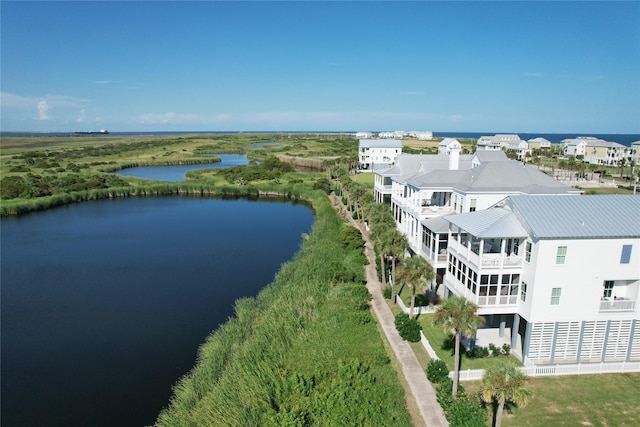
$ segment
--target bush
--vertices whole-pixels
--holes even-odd
[[[392,291],[390,286],[386,286],[383,290],[382,292],[385,299],[391,299],[392,295]]]
[[[428,380],[434,384],[438,384],[448,378],[449,370],[446,364],[443,360],[438,359],[436,360],[431,360],[428,365],[426,371]]]
[[[420,342],[420,332],[422,327],[419,323],[416,318],[411,319],[408,314],[404,313],[399,313],[395,318],[395,325],[401,337],[406,340],[412,342]]]
[[[501,355],[502,353],[502,352],[500,347],[497,347],[492,343],[489,344],[489,349],[492,355],[492,356],[496,357]]]
[[[488,357],[489,355],[489,349],[485,347],[474,347],[471,351],[467,352],[467,355],[472,358],[481,358]]]
[[[502,347],[502,354],[506,356],[509,356],[511,351],[511,346],[505,343]]]

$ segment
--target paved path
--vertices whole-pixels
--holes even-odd
[[[397,359],[424,421],[427,427],[437,427],[449,425],[437,400],[434,388],[427,378],[425,372],[419,363],[408,342],[402,339],[395,328],[395,318],[382,294],[381,285],[377,275],[375,254],[372,244],[367,236],[353,219],[350,214],[346,212],[346,217],[351,225],[361,230],[365,245],[365,254],[370,262],[366,267],[367,287],[372,296],[371,304],[375,314]],[[345,209],[337,197],[333,197],[334,204],[338,204],[340,212],[344,213]]]

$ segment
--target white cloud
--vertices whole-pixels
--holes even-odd
[[[540,72],[524,72],[524,76],[531,77],[543,77],[544,75],[544,73]]]
[[[38,120],[49,120],[49,111],[50,107],[49,106],[45,100],[40,100],[37,105],[38,115],[36,118]]]

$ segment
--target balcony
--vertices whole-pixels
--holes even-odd
[[[600,312],[625,311],[634,311],[636,308],[636,300],[625,299],[623,298],[616,299],[605,299],[600,301]]]

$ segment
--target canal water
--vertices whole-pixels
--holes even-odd
[[[290,260],[299,248],[302,233],[310,232],[314,217],[306,205],[272,201],[225,200],[178,197],[157,197],[98,201],[66,206],[22,217],[2,219],[1,260],[2,273],[1,304],[2,347],[1,426],[134,426],[151,425],[162,408],[168,404],[172,385],[194,365],[198,348],[208,334],[233,314],[234,300],[246,296],[254,296],[272,280],[283,262]]]

